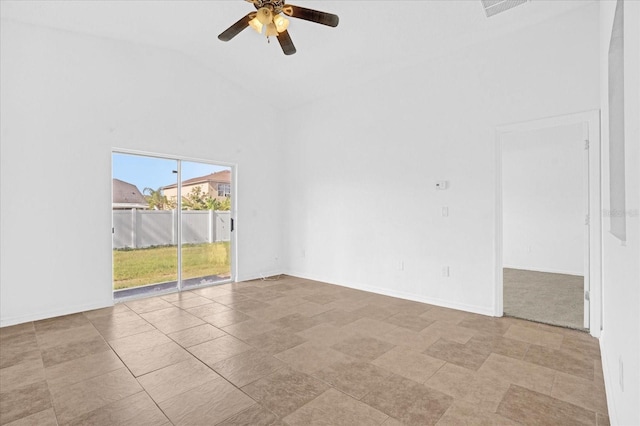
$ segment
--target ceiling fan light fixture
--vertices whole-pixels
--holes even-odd
[[[284,17],[284,16],[280,15],[276,15],[273,21],[276,27],[278,33],[281,33],[287,29],[289,25],[289,20]]]
[[[257,18],[253,18],[250,22],[249,20],[249,25],[257,32],[260,34],[262,33],[263,25]]]
[[[273,14],[271,9],[267,7],[263,7],[259,9],[258,10],[256,18],[262,25],[266,25],[270,24],[273,20]]]
[[[266,30],[265,34],[267,37],[274,36],[278,36],[278,34],[279,34],[275,24],[274,23],[270,23],[266,26]]]

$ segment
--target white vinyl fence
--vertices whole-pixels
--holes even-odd
[[[177,245],[177,211],[163,211],[130,209],[132,210],[113,210],[113,249],[130,248],[143,248],[152,246]],[[201,210],[200,211],[182,211],[182,244],[210,243],[230,240],[230,211]]]

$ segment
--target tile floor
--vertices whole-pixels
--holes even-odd
[[[585,333],[509,318],[492,318],[291,277],[276,280],[236,283],[128,302],[108,308],[0,329],[0,424],[31,425],[413,425],[609,424],[598,342]]]

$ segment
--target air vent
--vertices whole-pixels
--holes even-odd
[[[487,17],[490,17],[520,5],[524,4],[529,0],[481,0],[484,9]]]

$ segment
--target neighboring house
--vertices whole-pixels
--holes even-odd
[[[148,203],[143,195],[136,186],[127,182],[114,178],[112,186],[112,209],[115,210],[144,209],[148,209]]]
[[[202,194],[218,200],[222,200],[231,196],[231,170],[225,170],[207,175],[186,180],[182,182],[182,195],[186,196],[195,188],[199,187]],[[175,200],[177,197],[177,183],[163,187],[162,186],[163,194],[169,200]]]

